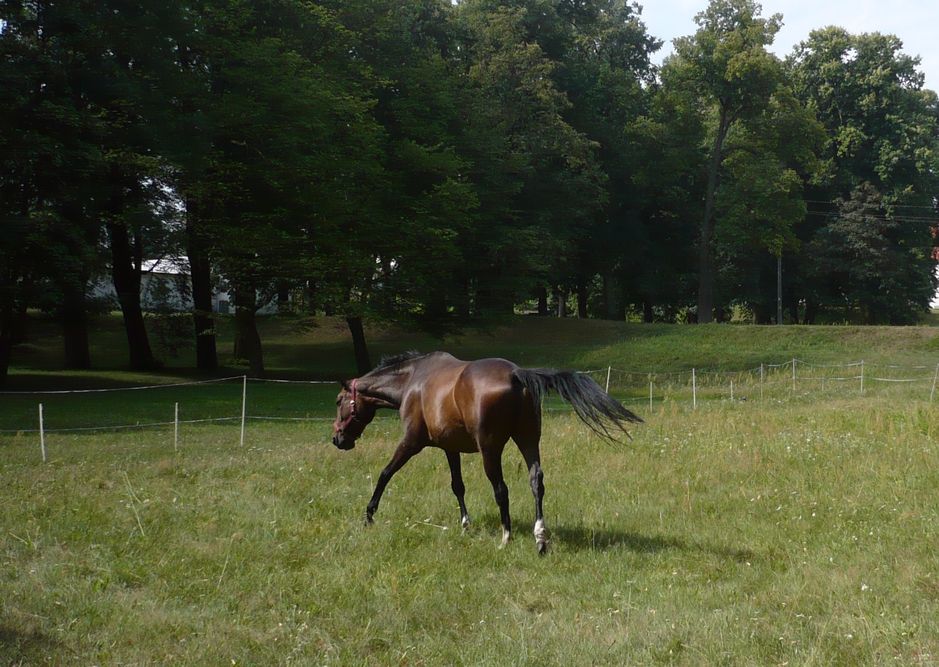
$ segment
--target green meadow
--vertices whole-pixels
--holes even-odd
[[[92,394],[0,395],[0,664],[349,665],[593,665],[597,664],[754,665],[927,665],[939,663],[939,396],[930,402],[931,379],[939,359],[939,328],[680,326],[521,319],[441,341],[386,328],[369,331],[373,355],[405,349],[447,349],[462,357],[505,356],[521,363],[589,369],[603,385],[606,367],[637,373],[612,375],[611,390],[644,418],[629,441],[612,446],[597,439],[555,400],[547,405],[542,446],[550,552],[539,559],[531,535],[533,505],[521,457],[510,443],[504,458],[515,532],[512,543],[500,551],[498,513],[478,458],[463,458],[471,528],[462,533],[444,455],[431,449],[417,457],[391,481],[373,527],[365,529],[361,518],[375,479],[396,444],[400,425],[392,413],[375,421],[354,451],[341,453],[329,444],[334,385],[249,383],[245,442],[240,444],[241,380],[181,387],[167,386],[196,378],[186,354],[169,358],[164,373],[145,377],[123,372],[120,331],[113,320],[100,321],[92,372],[60,373],[54,332],[38,321],[28,350],[18,350],[9,389],[110,388],[162,383],[163,389]],[[346,332],[336,322],[277,319],[263,323],[270,378],[329,380],[354,373]],[[46,464],[41,460],[35,410],[41,400],[46,413]],[[697,407],[692,404],[689,369],[700,370]],[[183,422],[174,440],[173,409],[178,402]],[[244,374],[228,361],[219,378]],[[73,430],[139,424],[141,429]],[[794,384],[787,362],[800,359]]]

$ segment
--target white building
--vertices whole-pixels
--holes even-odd
[[[145,311],[159,311],[182,312],[191,310],[193,306],[190,273],[187,258],[165,258],[163,259],[144,260],[142,268],[141,285],[141,305]],[[117,308],[119,304],[116,291],[110,275],[99,277],[92,290],[92,297],[109,301]],[[212,295],[212,312],[227,314],[231,309],[229,293],[220,287],[214,287]]]

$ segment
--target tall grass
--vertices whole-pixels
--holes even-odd
[[[859,396],[826,404],[706,402],[697,411],[671,401],[657,406],[627,445],[612,447],[594,438],[568,413],[547,413],[543,443],[548,524],[553,533],[550,556],[538,559],[531,534],[532,502],[520,456],[511,448],[504,454],[516,534],[508,549],[498,550],[498,514],[478,458],[463,457],[473,528],[462,535],[443,455],[433,449],[419,455],[392,481],[373,528],[367,530],[360,519],[376,476],[398,439],[398,423],[390,418],[376,422],[353,453],[328,446],[328,423],[253,423],[242,450],[235,425],[187,426],[177,455],[167,429],[111,434],[49,436],[50,464],[38,464],[33,434],[0,438],[3,516],[0,520],[0,662],[15,664],[601,664],[933,664],[939,655],[939,559],[934,548],[938,530],[937,409],[921,401],[902,404]]]

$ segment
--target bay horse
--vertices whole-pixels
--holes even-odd
[[[365,513],[366,525],[371,524],[383,493],[392,476],[425,447],[437,447],[446,453],[451,475],[451,488],[458,502],[464,530],[470,523],[464,499],[465,488],[462,478],[460,455],[479,452],[500,512],[503,531],[501,547],[506,545],[511,535],[508,490],[503,477],[501,458],[506,442],[512,437],[524,458],[535,503],[534,535],[538,552],[544,554],[549,540],[542,509],[544,490],[539,448],[541,433],[541,401],[547,391],[554,390],[573,407],[580,419],[599,436],[612,441],[617,433],[629,435],[625,425],[643,420],[610,396],[589,376],[570,371],[522,368],[505,359],[491,358],[467,362],[440,351],[428,354],[410,352],[382,359],[375,369],[356,379],[343,381],[336,401],[337,415],[333,427],[333,444],[339,449],[350,450],[380,408],[399,410],[404,434],[391,459],[381,472]]]

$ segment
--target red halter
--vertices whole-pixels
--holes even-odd
[[[337,431],[341,431],[348,427],[352,420],[356,417],[357,399],[357,379],[353,379],[351,382],[351,409],[349,415],[341,422],[339,421],[338,416],[334,425]]]

